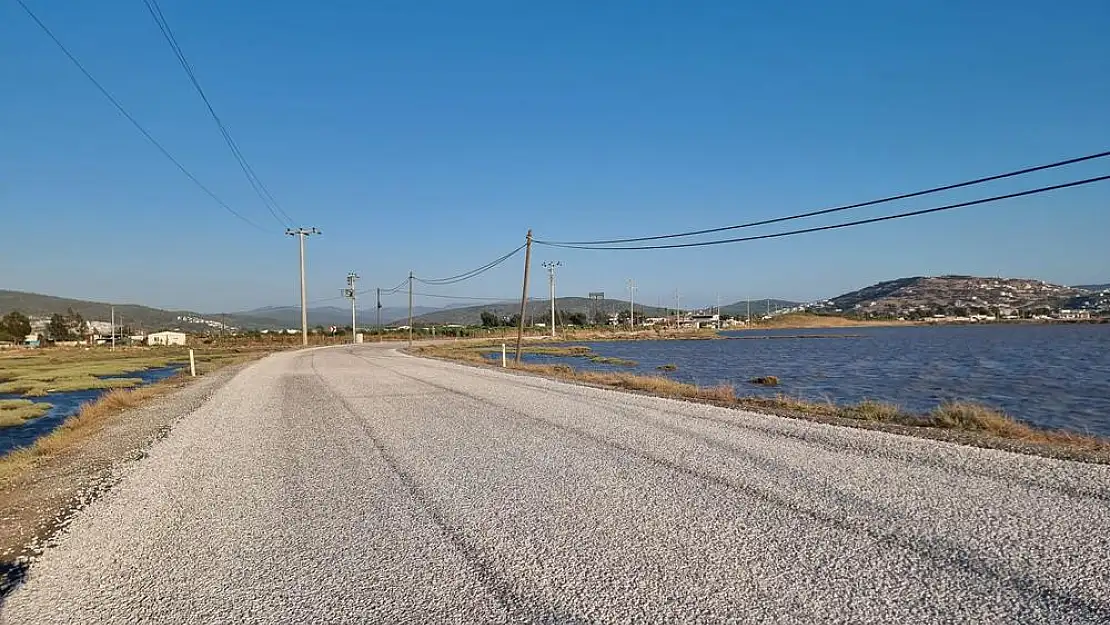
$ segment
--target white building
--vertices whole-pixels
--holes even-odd
[[[146,338],[147,344],[152,346],[159,345],[165,346],[174,345],[186,345],[187,335],[181,332],[164,331],[149,334]]]

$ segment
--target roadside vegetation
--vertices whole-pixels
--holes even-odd
[[[639,375],[622,372],[602,372],[578,370],[566,364],[548,364],[514,363],[510,361],[510,369],[564,381],[645,393],[658,396],[704,402],[780,416],[936,438],[985,447],[1000,447],[1028,453],[1106,463],[1110,463],[1110,439],[1062,430],[1050,430],[1032,426],[1002,412],[980,404],[964,401],[943,403],[924,415],[908,412],[893,404],[870,400],[848,405],[810,401],[781,394],[771,397],[748,395],[738,396],[731,385],[704,387],[676,381],[662,376]],[[423,345],[412,350],[415,354],[484,366],[501,366],[482,356],[482,348],[472,345]],[[752,379],[753,383],[768,385],[767,379],[778,380],[773,375]]]
[[[51,404],[43,402],[36,402],[25,399],[1,399],[0,404],[0,428],[10,427],[22,424],[24,421],[41,416],[52,408]]]

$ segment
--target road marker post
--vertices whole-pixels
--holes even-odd
[[[196,377],[196,368],[195,364],[194,351],[193,349],[189,349],[190,369],[192,377]]]
[[[502,342],[502,367],[505,368],[507,367],[507,355],[506,344]]]

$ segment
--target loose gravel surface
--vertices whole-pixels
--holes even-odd
[[[379,346],[280,353],[246,369],[185,418],[107,493],[78,516],[66,535],[31,568],[28,581],[5,600],[0,619],[8,623],[521,623],[733,622],[738,623],[1109,623],[1110,613],[1110,468],[824,425],[562,383],[405,356]]]

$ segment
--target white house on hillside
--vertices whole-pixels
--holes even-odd
[[[174,345],[186,345],[187,335],[181,332],[164,331],[149,334],[146,338],[147,344],[152,346],[159,345],[165,346]]]

